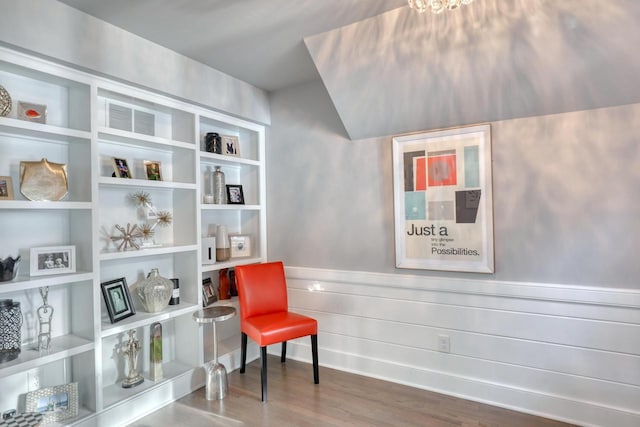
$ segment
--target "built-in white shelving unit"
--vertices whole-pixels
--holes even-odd
[[[0,176],[11,176],[15,200],[0,200],[0,240],[3,250],[0,257],[21,255],[20,273],[14,281],[0,282],[0,298],[20,301],[24,320],[22,328],[22,352],[17,359],[0,364],[0,412],[12,409],[24,411],[24,395],[39,388],[75,382],[79,383],[79,416],[61,423],[73,425],[121,425],[205,384],[202,365],[211,357],[210,333],[191,319],[193,313],[203,307],[202,280],[210,276],[216,284],[219,272],[243,264],[266,261],[265,127],[194,105],[66,67],[8,49],[0,48],[0,83],[13,98],[13,108],[8,117],[0,117]],[[67,165],[69,194],[63,201],[29,201],[20,192],[20,161],[37,161],[43,158]],[[156,226],[148,247],[120,252],[110,237],[116,234],[115,225],[142,224],[148,221],[143,210],[131,203],[131,195],[143,191],[149,195],[156,210],[170,212],[173,221],[167,226]],[[252,249],[249,256],[203,266],[200,239],[210,234],[217,224],[226,224],[230,233],[250,235]],[[153,267],[163,276],[180,280],[180,303],[155,314],[146,312],[136,292],[137,285]],[[75,245],[77,272],[43,276],[30,276],[30,248]],[[124,277],[129,287],[137,314],[112,324],[108,318],[100,283]],[[204,205],[202,196],[209,192],[209,173],[218,165],[225,172],[227,184],[243,185],[245,205]],[[42,302],[38,289],[49,286],[49,304],[54,307],[51,350],[39,353],[35,343],[38,325],[36,311]],[[129,390],[121,387],[127,365],[121,351],[132,328],[142,345],[137,364],[146,381]],[[163,326],[163,379],[153,382],[148,378],[150,326],[157,321]],[[230,369],[236,368],[240,344],[238,318],[223,323],[219,353]],[[209,132],[237,136],[241,155],[232,157],[204,151],[204,137]],[[17,100],[47,106],[46,123],[37,123],[17,118]],[[162,181],[147,180],[144,161],[161,162]],[[122,178],[114,175],[113,158],[126,159],[132,178]],[[237,305],[237,298],[215,303]]]

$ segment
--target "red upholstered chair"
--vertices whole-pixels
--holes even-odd
[[[240,373],[245,373],[246,357],[247,335],[261,347],[261,367],[262,401],[267,401],[267,346],[271,344],[282,343],[281,363],[286,362],[286,341],[311,335],[314,383],[319,384],[317,340],[317,323],[315,319],[288,311],[288,302],[284,267],[282,262],[272,262],[268,263],[239,266],[235,267],[240,309],[241,331],[241,364]]]

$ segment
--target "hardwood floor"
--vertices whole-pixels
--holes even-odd
[[[260,399],[260,364],[258,360],[247,365],[246,373],[241,375],[238,370],[229,373],[229,394],[223,401],[207,401],[202,388],[133,423],[130,427],[159,427],[170,426],[209,427],[226,426],[405,426],[459,426],[552,427],[569,426],[569,424],[439,394],[327,368],[320,366],[320,385],[314,385],[312,368],[310,364],[289,360],[282,366],[278,357],[268,356],[268,402],[264,405]]]

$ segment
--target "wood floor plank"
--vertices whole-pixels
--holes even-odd
[[[262,404],[260,392],[260,360],[247,364],[246,374],[240,374],[238,370],[229,373],[229,394],[223,401],[206,401],[204,387],[131,424],[130,427],[171,427],[176,426],[203,427],[256,426],[327,427],[362,426],[381,427],[386,426],[472,427],[566,427],[570,424],[444,395],[328,368],[320,367],[320,385],[313,384],[313,372],[310,364],[289,360],[283,366],[277,356],[268,356],[268,402]]]

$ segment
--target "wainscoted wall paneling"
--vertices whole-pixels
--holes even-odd
[[[640,425],[640,292],[633,290],[443,278],[287,267],[290,309],[318,318],[319,324],[320,365],[335,368],[583,425],[628,427]],[[288,352],[292,358],[309,361],[311,356],[308,339],[291,342]],[[277,354],[279,347],[270,349]]]

